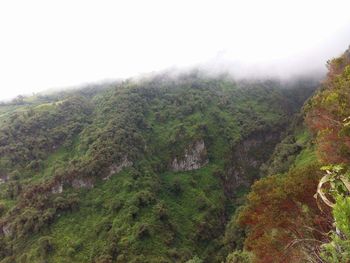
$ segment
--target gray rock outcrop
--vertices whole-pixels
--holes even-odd
[[[51,193],[55,194],[62,193],[63,191],[63,185],[62,183],[58,183],[54,185],[51,189]]]
[[[208,163],[207,149],[203,140],[200,140],[196,141],[191,145],[186,148],[183,157],[175,157],[171,163],[171,170],[176,171],[187,171],[199,169]]]
[[[118,164],[114,164],[110,166],[108,175],[103,178],[103,180],[107,180],[113,176],[114,174],[118,174],[120,172],[125,168],[127,167],[131,167],[133,164],[133,162],[129,161],[127,157],[125,156],[122,161]]]
[[[74,179],[71,184],[73,188],[77,189],[82,188],[86,188],[90,189],[94,187],[93,181],[91,179],[87,178],[83,178],[79,179]]]

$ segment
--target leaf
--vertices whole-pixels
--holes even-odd
[[[332,166],[330,165],[326,166],[323,166],[319,169],[323,171],[331,170],[332,168]]]
[[[343,183],[348,191],[350,192],[350,183],[348,179],[344,176],[340,176],[340,179]]]
[[[328,199],[323,191],[322,187],[323,185],[324,184],[331,181],[332,177],[332,174],[328,174],[324,176],[323,176],[319,182],[317,189],[317,194],[315,196],[316,200],[318,196],[320,196],[324,203],[331,207],[334,207],[335,204],[333,203]]]

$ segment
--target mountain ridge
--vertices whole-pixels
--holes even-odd
[[[3,105],[0,129],[0,168],[6,182],[0,185],[2,209],[0,223],[2,231],[0,257],[4,262],[184,262],[198,256],[206,262],[221,262],[228,252],[223,239],[226,225],[253,181],[259,178],[260,166],[268,160],[293,116],[299,109],[304,101],[319,84],[312,79],[292,82],[286,87],[278,81],[233,81],[229,79],[198,76],[191,74],[171,79],[157,78],[139,82],[127,81],[103,90],[93,88],[38,97],[39,102],[35,105],[35,98],[25,98],[14,105],[8,104]],[[175,158],[187,164],[171,172]],[[194,149],[198,143],[204,159]],[[27,106],[25,100],[32,100],[31,105]],[[192,155],[198,157],[185,159]]]

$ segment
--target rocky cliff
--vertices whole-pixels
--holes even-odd
[[[175,157],[172,162],[171,165],[171,170],[176,171],[188,171],[198,169],[202,167],[208,163],[207,149],[203,140],[198,140],[193,143],[186,148],[184,153],[182,157]]]
[[[226,194],[230,196],[234,196],[236,191],[239,187],[249,187],[255,179],[259,177],[260,166],[267,161],[272,153],[275,146],[280,140],[281,131],[264,131],[253,133],[241,142],[236,145],[231,154],[227,162],[223,178],[223,183]]]

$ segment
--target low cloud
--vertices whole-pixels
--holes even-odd
[[[290,78],[296,75],[316,74],[324,74],[326,61],[341,54],[350,45],[350,21],[348,13],[350,4],[348,0],[327,1],[311,0],[307,1],[297,0],[280,1],[276,0],[243,0],[231,1],[227,0],[207,1],[192,0],[166,1],[161,0],[139,1],[87,1],[81,0],[71,1],[65,0],[54,2],[39,0],[28,1],[19,0],[22,4],[12,1],[4,1],[0,3],[0,31],[2,35],[0,46],[0,100],[53,88],[74,86],[92,82],[124,78],[175,68],[183,70],[195,68],[199,68],[211,73],[222,72],[229,72],[237,78],[250,78],[269,77]]]

